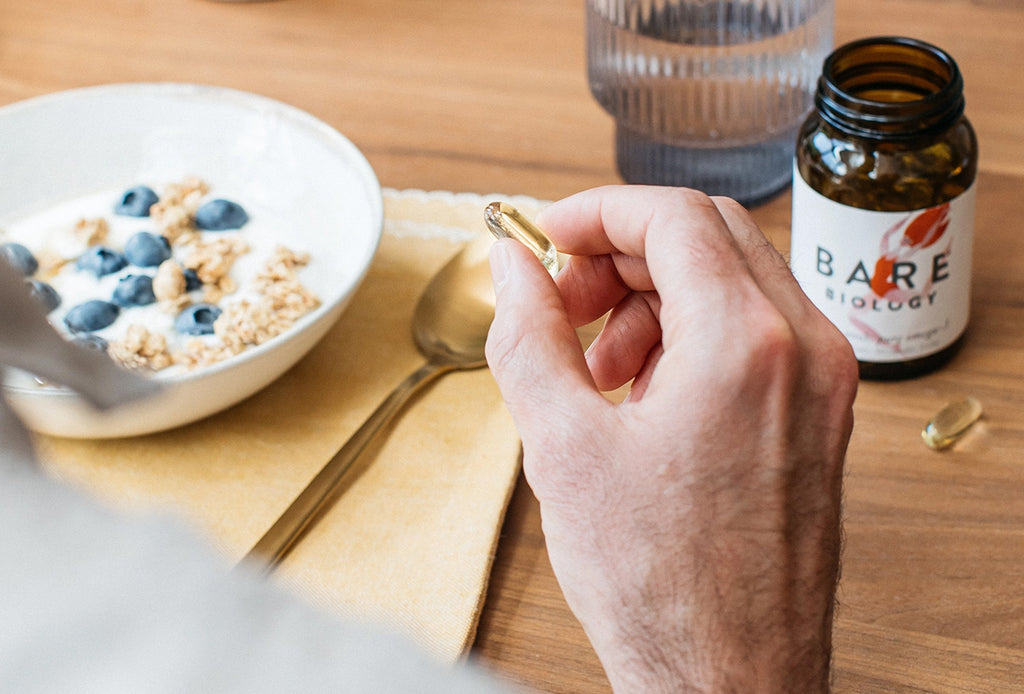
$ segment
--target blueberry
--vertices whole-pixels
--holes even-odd
[[[185,287],[186,291],[192,291],[198,289],[202,286],[202,282],[199,277],[195,269],[189,268],[184,268],[183,272],[186,283]]]
[[[118,252],[102,246],[95,246],[90,248],[78,258],[76,267],[81,270],[92,271],[98,278],[116,272],[127,266],[128,262],[124,255]]]
[[[72,308],[64,318],[64,323],[71,332],[75,333],[96,331],[109,326],[117,319],[120,311],[119,307],[112,303],[96,299],[87,301]]]
[[[158,197],[154,191],[146,186],[136,186],[125,191],[121,198],[114,208],[115,214],[134,217],[148,217],[150,213],[150,207],[158,201]]]
[[[72,344],[96,352],[106,353],[108,346],[108,342],[100,336],[92,334],[83,335],[77,336],[71,340]]]
[[[206,303],[197,303],[188,307],[177,316],[175,323],[175,328],[180,333],[188,335],[208,335],[214,332],[213,324],[221,313],[221,309],[214,305]]]
[[[113,303],[122,307],[143,306],[154,303],[156,299],[152,285],[152,278],[147,275],[127,275],[119,280],[114,290],[112,298]]]
[[[10,265],[27,277],[32,275],[38,270],[38,262],[30,250],[21,244],[11,242],[0,245],[0,255],[5,258]]]
[[[169,241],[164,237],[150,232],[142,231],[130,237],[125,245],[124,254],[129,262],[140,267],[155,267],[171,257],[171,249]]]
[[[204,230],[217,231],[241,228],[249,219],[245,210],[237,203],[222,199],[215,199],[201,205],[195,213],[195,222],[197,227]]]
[[[51,312],[59,306],[61,302],[61,298],[57,292],[50,284],[37,280],[28,280],[27,282],[31,296],[41,303],[47,313]]]

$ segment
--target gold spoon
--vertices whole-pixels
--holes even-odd
[[[316,518],[349,468],[381,429],[386,426],[416,392],[440,376],[453,371],[475,369],[486,365],[484,349],[488,330],[493,319],[495,300],[488,262],[491,238],[480,236],[469,244],[446,264],[429,282],[415,308],[412,324],[412,332],[417,347],[426,357],[426,363],[397,386],[313,479],[247,554],[243,560],[257,559],[268,573],[281,561],[302,533]],[[501,234],[495,229],[488,212],[488,225],[494,235],[513,236],[526,242],[527,237],[516,235],[521,215],[507,205],[505,211],[498,210],[496,218],[508,223]],[[529,246],[535,250],[540,230],[530,230]]]

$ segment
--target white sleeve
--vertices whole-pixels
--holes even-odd
[[[23,447],[27,440],[0,398],[0,690],[23,693],[133,693],[332,692],[481,694],[508,690],[470,665],[449,669],[402,640],[365,626],[339,623],[250,572],[232,570],[181,523],[162,516],[129,516],[109,509],[42,474]]]

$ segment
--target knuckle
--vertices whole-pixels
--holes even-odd
[[[659,189],[660,195],[657,199],[657,204],[650,210],[651,218],[647,226],[650,231],[654,232],[662,228],[670,228],[674,225],[662,223],[664,218],[672,219],[678,217],[681,211],[687,211],[692,214],[710,213],[717,215],[717,208],[713,199],[704,192],[689,188],[677,187]]]
[[[817,382],[821,383],[821,387],[839,405],[847,407],[851,404],[856,394],[859,383],[859,369],[857,360],[850,342],[830,320],[821,314],[817,314],[816,328],[811,334],[807,349],[817,374]]]
[[[749,214],[747,209],[741,204],[732,198],[721,196],[715,196],[711,198],[712,203],[723,213],[732,213],[745,216]]]
[[[847,407],[852,404],[858,389],[859,381],[859,366],[852,347],[849,342],[838,330],[832,329],[830,333],[830,338],[820,350],[825,362],[822,367],[838,401]]]
[[[800,360],[800,346],[796,332],[783,315],[773,308],[758,312],[757,316],[747,328],[751,347],[751,352],[749,356],[751,368],[789,368]]]

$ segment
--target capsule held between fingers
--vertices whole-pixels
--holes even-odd
[[[559,267],[558,251],[554,244],[543,231],[511,205],[504,202],[493,202],[486,206],[484,213],[486,223],[491,233],[497,238],[512,238],[527,246],[536,256],[552,276],[558,273]]]

